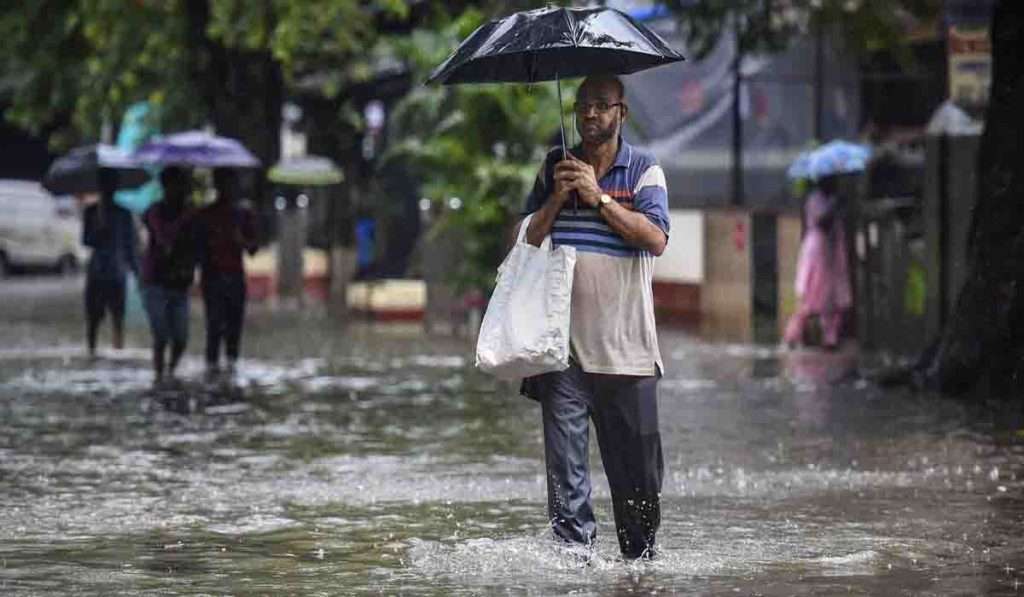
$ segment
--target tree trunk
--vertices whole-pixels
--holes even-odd
[[[954,311],[924,372],[924,381],[927,386],[949,394],[963,394],[982,385],[990,395],[1002,396],[1019,395],[1024,388],[1024,225],[1024,3],[1019,0],[1001,0],[995,7],[991,29],[993,72],[990,97],[978,159],[978,199],[973,211],[968,247],[968,276],[956,302]]]
[[[284,93],[284,82],[281,66],[273,57],[269,49],[254,50],[226,47],[206,34],[209,17],[209,0],[188,0],[187,7],[191,45],[196,53],[193,59],[193,80],[206,108],[208,118],[217,133],[238,139],[262,160],[264,169],[269,168],[279,158],[280,144],[281,111]],[[268,205],[269,189],[262,171],[254,177],[251,198],[259,205]],[[270,2],[264,2],[268,31],[273,29],[275,16]]]
[[[271,56],[269,50],[252,51],[226,48],[219,44],[213,44],[215,58],[213,72],[223,73],[214,83],[215,89],[213,108],[211,118],[217,133],[238,139],[261,160],[263,167],[250,181],[251,199],[261,206],[269,205],[270,188],[265,176],[265,171],[276,162],[280,154],[280,130],[282,122],[281,112],[283,101],[283,79],[280,66]]]

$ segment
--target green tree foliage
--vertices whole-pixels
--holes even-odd
[[[339,122],[358,127],[359,113],[346,99],[345,89],[371,79],[380,63],[398,58],[413,65],[419,82],[486,16],[537,6],[537,1],[432,2],[438,20],[407,34],[382,38],[378,29],[382,16],[399,21],[408,15],[414,0],[38,0],[2,0],[7,4],[0,16],[0,34],[4,39],[0,91],[9,105],[5,115],[22,128],[48,135],[55,150],[98,138],[105,122],[115,126],[127,105],[144,99],[156,106],[162,130],[184,129],[212,123],[219,132],[239,137],[266,160],[275,158],[280,106],[288,90],[320,94],[336,102]],[[390,130],[399,132],[390,157],[415,163],[425,182],[424,193],[439,201],[460,197],[465,209],[449,212],[445,226],[465,238],[467,258],[454,274],[466,286],[488,286],[504,249],[504,234],[513,214],[519,211],[546,146],[557,130],[558,110],[552,84],[528,85],[468,86],[456,89],[416,87],[396,112]],[[455,22],[445,15],[476,5]]]
[[[255,77],[257,88],[244,90],[250,95],[283,96],[282,86],[305,73],[327,70],[343,73],[358,72],[362,49],[372,44],[376,36],[373,19],[382,12],[400,17],[408,12],[407,0],[303,0],[105,0],[6,0],[0,19],[0,35],[5,41],[0,63],[4,76],[2,88],[11,104],[6,116],[18,126],[37,133],[49,131],[51,144],[58,148],[98,137],[104,122],[116,123],[125,107],[144,98],[158,107],[164,128],[179,129],[220,120],[232,112],[231,98],[218,104],[218,92],[252,75],[253,65],[265,56],[272,71],[279,70],[282,77]],[[343,75],[332,87],[336,94],[347,82]],[[276,120],[264,123],[276,135]],[[225,74],[230,80],[216,79]]]
[[[395,132],[383,161],[406,160],[423,179],[422,195],[443,203],[444,217],[432,234],[456,234],[463,239],[464,258],[453,264],[452,279],[462,288],[491,289],[495,270],[505,253],[509,226],[523,206],[547,149],[559,130],[559,107],[554,83],[532,84],[492,84],[449,86],[418,86],[394,109],[390,129]],[[408,38],[390,42],[413,64],[416,80],[423,81],[485,18],[478,10],[469,10],[446,26],[435,30],[418,30]],[[452,198],[458,199],[462,209],[449,209]],[[565,102],[573,94],[563,89]]]
[[[13,80],[7,117],[19,126],[37,133],[50,130],[51,145],[61,149],[85,139],[98,137],[104,121],[115,123],[125,107],[136,101],[149,99],[169,119],[191,125],[197,120],[198,111],[188,73],[186,23],[180,16],[180,3],[98,0],[72,2],[43,0],[38,2],[19,2],[15,7],[5,9],[0,19],[0,34],[6,41],[9,50],[3,54],[3,72]]]

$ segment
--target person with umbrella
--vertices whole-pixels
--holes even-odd
[[[561,102],[560,79],[584,76],[574,107],[582,144],[568,152],[562,123],[562,146],[549,153],[528,198],[524,216],[533,213],[525,238],[538,247],[549,234],[553,244],[575,246],[577,254],[571,298],[570,343],[572,359],[569,369],[525,379],[521,392],[541,402],[548,486],[548,514],[555,536],[572,545],[591,546],[596,537],[588,463],[589,419],[594,420],[604,469],[609,481],[620,550],[626,559],[653,558],[660,517],[660,492],[664,467],[657,412],[657,384],[663,370],[655,329],[652,286],[653,259],[665,250],[669,229],[665,176],[652,155],[625,142],[620,135],[628,110],[623,84],[616,76],[685,60],[661,38],[621,11],[603,7],[574,8],[551,7],[512,14],[477,28],[431,75],[430,81],[449,83],[557,81]]]
[[[106,313],[110,314],[112,326],[112,344],[115,349],[122,349],[126,296],[126,277],[128,273],[138,274],[137,237],[134,220],[129,212],[114,201],[114,192],[118,189],[117,170],[103,167],[97,170],[97,183],[100,196],[99,200],[85,208],[83,215],[82,243],[92,249],[86,273],[85,296],[85,306],[87,325],[87,346],[90,357],[95,357],[99,328]]]
[[[801,243],[794,286],[799,305],[787,323],[783,338],[785,344],[792,347],[803,343],[807,324],[814,316],[821,322],[823,347],[831,351],[838,347],[846,315],[854,303],[850,280],[845,229],[841,198],[838,191],[840,176],[863,171],[871,154],[870,149],[864,146],[840,140],[834,140],[799,156],[786,173],[790,178],[809,180],[816,185],[808,196],[804,207],[805,233]]]
[[[143,292],[153,338],[153,364],[156,384],[161,383],[167,373],[172,379],[187,345],[189,310],[188,289],[193,283],[198,239],[195,224],[196,210],[187,205],[190,189],[190,175],[184,168],[172,166],[164,169],[159,176],[163,191],[163,199],[153,205],[143,214],[143,221],[148,233],[148,246],[143,258],[142,269]],[[168,342],[170,346],[170,363],[164,359]]]
[[[182,166],[212,169],[217,200],[198,214],[196,219],[201,286],[205,305],[206,325],[206,352],[207,376],[214,379],[218,373],[221,344],[225,344],[229,369],[233,369],[238,356],[244,313],[246,286],[242,252],[247,251],[251,254],[257,250],[255,220],[251,210],[238,205],[238,176],[235,169],[259,167],[261,161],[236,139],[215,135],[205,131],[192,130],[157,137],[146,142],[134,155],[139,162],[165,166]]]
[[[239,183],[237,170],[220,166],[213,171],[216,199],[214,203],[203,209],[199,216],[201,284],[206,313],[206,364],[208,377],[216,377],[220,370],[220,356],[222,343],[226,354],[228,372],[233,372],[240,354],[240,345],[245,313],[246,287],[243,252],[254,254],[258,247],[255,217],[251,209],[239,203]]]
[[[137,236],[132,215],[115,201],[115,191],[135,187],[146,182],[150,176],[132,157],[114,147],[101,144],[76,147],[54,161],[47,171],[41,184],[53,194],[71,194],[80,197],[99,194],[99,200],[86,203],[82,218],[82,244],[93,249],[87,268],[84,300],[87,325],[87,345],[90,358],[95,356],[99,326],[108,311],[111,316],[113,332],[112,343],[115,349],[123,347],[123,325],[125,316],[127,272],[138,273],[138,263],[136,250]]]
[[[549,153],[527,202],[525,213],[534,213],[526,234],[527,242],[537,246],[550,234],[554,245],[573,245],[578,252],[572,294],[570,333],[572,360],[569,370],[546,374],[525,380],[524,393],[542,403],[550,519],[556,536],[571,543],[591,544],[596,536],[596,524],[590,500],[591,488],[588,469],[588,418],[595,423],[602,460],[612,494],[613,510],[621,552],[626,559],[653,558],[656,533],[660,523],[660,493],[664,468],[657,413],[657,384],[663,368],[656,335],[652,289],[653,259],[666,249],[669,227],[665,178],[653,156],[625,142],[619,134],[628,110],[622,83],[614,76],[587,77],[579,89],[574,107],[582,143],[563,159],[561,148]]]
[[[798,256],[796,277],[794,286],[799,305],[786,324],[783,341],[790,347],[803,343],[807,323],[813,317],[818,317],[821,324],[823,348],[833,350],[838,347],[846,313],[853,305],[846,245],[846,236],[836,175],[826,175],[818,181],[815,188],[808,196],[804,209],[805,232]]]

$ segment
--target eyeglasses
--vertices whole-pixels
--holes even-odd
[[[606,113],[614,107],[623,105],[622,102],[609,103],[601,101],[599,102],[576,102],[573,106],[575,112],[579,114],[587,114],[592,107],[597,113],[602,114]]]

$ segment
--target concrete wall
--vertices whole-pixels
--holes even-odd
[[[786,322],[797,306],[793,285],[801,239],[801,214],[788,211],[756,211],[739,208],[708,209],[704,214],[705,264],[705,277],[700,289],[701,334],[709,339],[733,342],[775,342],[780,338]],[[755,305],[755,296],[767,289],[775,293],[760,306]],[[762,238],[755,240],[755,218],[760,218]],[[755,241],[760,250],[774,252],[769,255],[754,256]]]
[[[704,213],[699,210],[670,210],[670,238],[665,252],[655,260],[654,279],[659,282],[700,284],[704,279],[705,271]]]
[[[670,232],[669,243],[664,253],[655,260],[653,291],[656,311],[659,323],[691,326],[700,320],[701,288],[705,276],[704,213],[699,210],[669,210]]]
[[[706,211],[704,215],[705,227],[705,277],[701,292],[701,332],[705,337],[736,342],[750,341],[752,337],[752,314],[750,230],[750,215],[746,210],[724,208]]]

